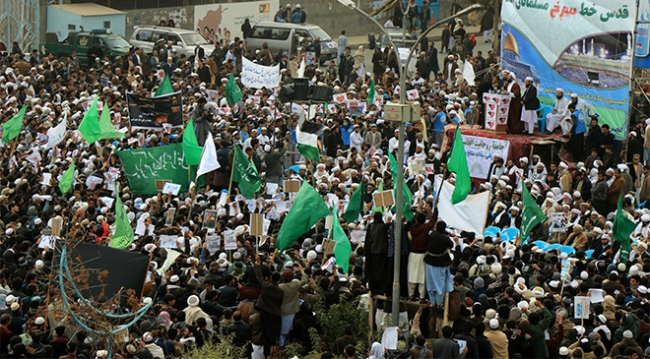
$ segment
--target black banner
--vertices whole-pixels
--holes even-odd
[[[156,97],[143,97],[134,93],[126,93],[129,112],[129,118],[132,128],[153,129],[163,129],[168,125],[172,127],[182,127],[183,123],[182,110],[182,101],[180,92],[177,92]]]
[[[101,302],[108,300],[121,290],[133,289],[137,298],[141,296],[149,265],[149,256],[139,253],[83,242],[76,245],[70,253],[68,265],[71,272],[76,273],[79,265],[84,267],[88,274],[87,287],[82,283],[76,283],[84,297]],[[58,269],[60,253],[57,249],[54,268]],[[119,299],[125,304],[125,294]],[[58,277],[53,279],[58,282]]]

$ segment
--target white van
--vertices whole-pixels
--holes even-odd
[[[320,63],[330,60],[336,59],[338,50],[337,43],[326,32],[316,25],[308,24],[281,23],[269,21],[261,21],[254,25],[249,36],[246,40],[247,44],[247,49],[253,50],[262,48],[263,43],[267,43],[274,57],[280,51],[287,51],[290,55],[296,55],[298,46],[306,36],[311,43],[316,37],[320,37],[321,50]]]
[[[171,41],[178,54],[185,54],[188,59],[194,56],[194,52],[197,40],[205,52],[206,57],[210,55],[214,50],[214,46],[207,41],[203,36],[195,31],[170,27],[150,26],[136,26],[129,41],[132,46],[141,48],[145,53],[150,54],[155,46],[157,41],[162,38],[166,42]]]

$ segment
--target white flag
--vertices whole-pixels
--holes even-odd
[[[303,78],[304,76],[305,68],[306,66],[305,59],[303,58],[300,64],[300,66],[298,70],[297,71],[297,77],[299,78]]]
[[[467,82],[469,86],[474,86],[475,84],[474,79],[475,81],[475,73],[472,65],[466,60],[465,61],[465,65],[464,63],[462,75],[463,77]]]
[[[210,172],[216,169],[220,168],[216,152],[216,148],[214,144],[214,141],[210,135],[206,140],[204,146],[199,165],[197,172],[197,178],[202,175],[206,173]]]
[[[64,118],[60,124],[55,127],[48,129],[47,133],[48,141],[46,145],[44,146],[44,150],[48,150],[54,147],[64,140],[67,127],[67,112],[65,112]]]

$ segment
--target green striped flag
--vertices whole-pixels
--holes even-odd
[[[326,127],[323,125],[306,121],[302,121],[296,128],[297,148],[300,153],[307,159],[314,161],[320,161],[320,152],[318,144],[318,136],[323,132]]]

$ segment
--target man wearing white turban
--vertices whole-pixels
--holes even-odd
[[[524,127],[523,123],[521,120],[522,103],[521,100],[521,90],[519,85],[516,80],[516,75],[512,71],[506,72],[507,90],[512,94],[509,108],[508,121],[508,130],[510,134],[519,134],[523,133]]]
[[[522,98],[521,102],[523,109],[521,112],[521,122],[523,122],[528,134],[529,135],[533,134],[535,125],[537,121],[537,115],[536,111],[539,109],[540,105],[539,99],[537,97],[537,90],[533,83],[533,78],[527,77],[525,81],[525,89]]]
[[[551,113],[546,115],[546,131],[553,133],[554,129],[560,126],[563,115],[570,101],[568,97],[564,95],[564,90],[561,88],[556,88],[556,102]]]

